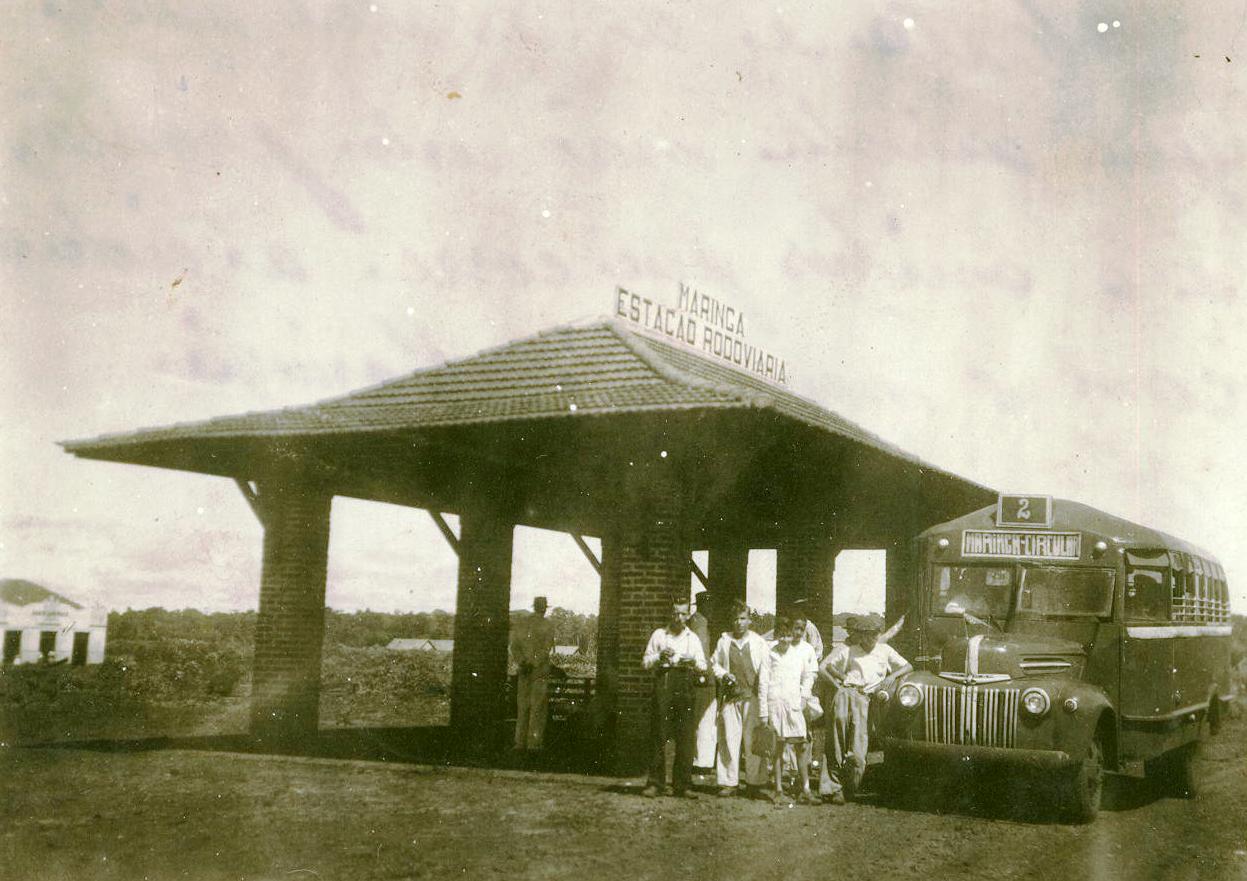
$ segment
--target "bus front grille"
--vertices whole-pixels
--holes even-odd
[[[960,744],[1007,748],[1015,745],[1020,699],[1020,688],[986,688],[979,686],[944,686],[922,685],[925,711],[925,734],[927,742],[949,744]]]

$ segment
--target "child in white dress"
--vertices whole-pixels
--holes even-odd
[[[778,637],[767,658],[768,675],[759,679],[759,704],[768,723],[776,732],[777,744],[773,773],[776,799],[785,798],[782,785],[783,771],[782,750],[789,743],[796,754],[802,789],[799,799],[803,804],[817,804],[809,788],[809,754],[804,706],[809,702],[818,664],[812,647],[803,641],[803,629],[795,628],[791,619],[777,618],[774,633]]]

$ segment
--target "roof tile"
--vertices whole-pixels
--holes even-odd
[[[559,417],[580,417],[623,412],[652,412],[687,409],[768,407],[785,416],[940,472],[846,419],[769,381],[681,346],[643,335],[616,321],[608,320],[582,326],[564,327],[307,406],[233,415],[63,443],[67,452],[90,457],[138,444],[229,437],[265,437],[335,434]]]

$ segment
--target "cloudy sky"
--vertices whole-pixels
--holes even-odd
[[[1214,2],[634,4],[559,3],[46,3],[5,3],[0,17],[0,577],[25,577],[117,607],[247,608],[257,601],[261,530],[229,480],[72,459],[56,440],[311,401],[611,309],[615,284],[669,301],[682,279],[746,311],[750,339],[787,357],[797,390],[928,460],[992,486],[1075,498],[1188,538],[1222,557],[1241,609],[1247,609],[1247,496],[1243,487],[1247,156],[1242,67],[1247,64],[1244,7]],[[336,503],[328,601],[339,608],[416,609],[453,605],[455,559],[423,512],[342,501]],[[567,538],[523,532],[518,543],[515,605],[555,581],[554,602],[589,612],[597,600],[591,571]]]

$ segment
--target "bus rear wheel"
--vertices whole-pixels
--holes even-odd
[[[1062,788],[1061,799],[1062,814],[1067,821],[1074,823],[1088,823],[1095,819],[1100,809],[1104,784],[1104,748],[1101,734],[1097,732],[1091,742],[1086,755],[1070,770]]]

